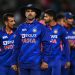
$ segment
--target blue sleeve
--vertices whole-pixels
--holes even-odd
[[[64,52],[66,57],[65,56],[66,61],[70,61],[70,48],[68,40],[66,39],[67,35],[67,33],[65,29],[64,28],[60,29],[63,31],[61,31],[62,33],[62,37],[61,35],[62,39],[62,43],[64,47],[63,48]]]
[[[49,41],[50,39],[49,32],[48,34],[48,29],[47,28],[43,26],[42,29],[41,38],[43,46],[42,56],[42,60],[47,63],[48,63],[49,59],[51,46]]]
[[[17,29],[14,35],[15,36],[14,41],[14,49],[12,55],[12,60],[11,65],[17,64],[18,62],[18,58],[20,49],[22,44],[21,40],[21,36],[19,34],[20,30],[18,29]]]

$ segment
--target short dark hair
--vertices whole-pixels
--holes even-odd
[[[8,17],[14,17],[14,14],[10,13],[5,13],[3,16],[3,21],[8,21]]]
[[[61,14],[60,14],[56,16],[56,19],[59,20],[63,18],[63,20],[65,16]]]
[[[47,10],[44,11],[46,12],[43,12],[53,17],[54,20],[56,20],[56,12],[55,11],[51,9],[47,9]]]

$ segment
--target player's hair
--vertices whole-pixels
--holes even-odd
[[[10,13],[5,13],[3,16],[3,21],[8,21],[8,17],[14,17],[14,14]]]
[[[56,16],[56,19],[57,21],[63,18],[65,18],[63,17],[65,16],[60,14]]]
[[[56,22],[56,12],[55,11],[51,9],[47,9],[47,11],[46,9],[44,13],[46,13],[51,16],[53,16],[53,18]]]

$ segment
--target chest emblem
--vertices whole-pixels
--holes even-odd
[[[57,34],[58,32],[58,30],[54,30],[54,33]]]
[[[35,27],[32,31],[35,33],[36,31],[37,33],[37,29]]]
[[[75,35],[75,31],[71,32]]]

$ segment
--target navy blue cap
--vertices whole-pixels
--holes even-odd
[[[25,11],[25,10],[30,9],[34,10],[36,12],[37,16],[37,17],[41,15],[41,9],[40,9],[34,4],[26,4],[28,5],[23,5],[25,6],[21,7],[21,12],[26,12]],[[22,13],[24,14],[26,13]]]
[[[73,18],[73,14],[71,12],[68,12],[64,13],[64,15],[66,19],[70,19]]]

